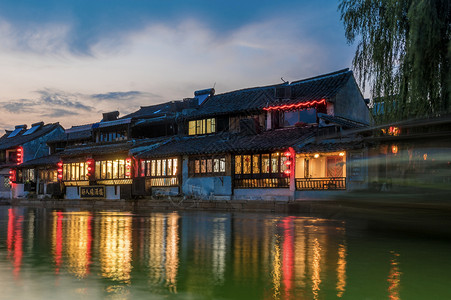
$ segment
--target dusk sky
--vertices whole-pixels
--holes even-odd
[[[123,116],[144,106],[191,97],[194,91],[215,86],[216,94],[248,87],[280,83],[282,79],[292,81],[350,67],[355,47],[347,45],[338,10],[338,1],[327,0],[251,1],[221,1],[79,0],[1,0],[0,5],[0,114],[0,130],[11,129],[16,125],[40,122],[58,122],[65,127],[101,121],[101,113],[116,110]]]

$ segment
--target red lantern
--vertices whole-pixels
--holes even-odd
[[[10,169],[9,174],[10,174],[9,177],[10,182],[15,182],[16,180],[16,170],[12,169]]]
[[[16,151],[16,155],[17,159],[16,157],[17,164],[21,164],[23,161],[23,149],[22,147],[18,147]]]
[[[60,180],[63,178],[63,162],[61,161],[57,163],[57,179]]]
[[[131,158],[127,158],[125,161],[126,167],[126,171],[125,173],[126,177],[130,177],[131,175]]]
[[[92,180],[94,179],[93,176],[95,172],[94,161],[93,159],[88,159],[86,163],[87,165],[87,171],[86,175],[88,180]]]
[[[286,151],[284,153],[285,158],[284,165],[286,166],[286,170],[284,172],[285,175],[290,176],[294,170],[293,171],[294,164],[294,160],[293,162],[294,156],[294,151],[291,147]]]

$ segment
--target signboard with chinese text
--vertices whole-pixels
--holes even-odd
[[[105,186],[81,186],[80,189],[80,194],[81,198],[105,198]]]

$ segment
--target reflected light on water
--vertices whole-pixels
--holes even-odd
[[[337,297],[342,297],[344,292],[345,292],[346,282],[346,247],[344,244],[340,244],[338,248],[338,252],[337,273],[337,284],[336,288],[337,292]]]
[[[149,233],[148,237],[149,243],[148,249],[149,255],[148,265],[149,269],[149,284],[156,286],[164,284],[171,293],[177,293],[177,279],[179,264],[179,217],[178,213],[174,212],[169,214],[155,213],[150,216]]]
[[[69,299],[143,299],[147,298],[168,299],[174,298],[199,299],[359,299],[367,298],[398,300],[402,297],[425,299],[451,299],[447,285],[451,263],[448,255],[451,246],[449,242],[436,241],[433,248],[422,239],[393,244],[393,239],[372,238],[368,236],[361,242],[345,222],[304,216],[210,213],[181,213],[173,212],[142,214],[107,212],[52,212],[3,207],[0,212],[0,253],[0,283],[1,299],[45,299],[65,297]],[[433,257],[423,254],[438,251],[446,255]],[[420,285],[427,285],[428,290],[417,290]]]
[[[314,297],[314,299],[318,299],[320,289],[321,279],[320,275],[321,271],[321,247],[319,242],[317,238],[316,237],[313,241],[313,248],[312,269],[312,290]]]
[[[111,212],[101,216],[100,225],[100,244],[99,248],[100,256],[101,273],[104,278],[106,278],[128,284],[130,283],[130,275],[132,267],[131,263],[132,259],[132,242],[131,238],[132,222],[132,216],[121,213],[115,213]]]
[[[62,212],[57,212],[55,211],[51,214],[53,215],[52,234],[52,250],[54,259],[55,267],[55,273],[59,273],[62,261],[63,239],[63,228],[62,224],[63,216]]]
[[[23,253],[23,232],[22,230],[23,216],[16,217],[15,214],[14,209],[8,209],[8,218],[7,241],[7,246],[8,256],[13,262],[13,273],[16,278],[20,275],[20,271],[22,263]]]
[[[215,284],[220,284],[224,282],[224,276],[226,265],[226,251],[227,247],[226,242],[226,218],[215,218],[213,221],[213,227],[211,232],[213,241],[212,244],[212,273],[214,277]]]
[[[65,234],[66,240],[65,244],[66,248],[68,269],[70,273],[74,274],[77,278],[85,278],[89,273],[89,268],[91,261],[91,243],[92,239],[91,226],[91,214],[88,212],[81,212],[77,213],[72,213],[66,216],[67,220],[65,224]]]
[[[292,285],[293,281],[294,256],[294,230],[293,217],[287,217],[282,220],[282,225],[284,237],[283,248],[283,279],[285,290],[285,297],[290,299],[290,294],[293,287]]]
[[[156,285],[161,283],[164,277],[163,272],[164,256],[166,240],[164,239],[165,231],[165,226],[166,222],[165,218],[163,214],[157,213],[159,214],[152,214],[150,217],[149,232],[148,236],[149,244],[148,252],[149,250],[149,283]]]
[[[179,248],[178,221],[179,217],[177,213],[175,212],[168,215],[168,224],[167,235],[166,242],[167,240],[166,261],[166,284],[171,292],[177,293],[177,273],[179,264],[179,260],[178,256]]]
[[[390,300],[399,300],[400,298],[399,294],[400,286],[400,280],[401,274],[399,264],[399,254],[391,250],[390,269],[387,281],[388,281],[389,285],[388,290],[388,295]]]
[[[272,273],[273,289],[274,290],[273,297],[275,299],[279,299],[280,295],[281,275],[281,264],[280,253],[279,238],[281,238],[277,235],[276,234],[275,239],[273,254],[273,269]]]

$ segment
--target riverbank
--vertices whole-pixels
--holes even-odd
[[[372,193],[351,193],[344,197],[327,200],[284,201],[240,200],[227,201],[223,200],[203,200],[178,197],[156,197],[133,200],[82,200],[26,199],[0,200],[5,205],[78,210],[105,210],[141,212],[162,211],[213,211],[276,213],[298,214],[343,220],[349,220],[358,221],[371,230],[391,231],[395,233],[411,233],[447,237],[451,237],[451,203],[448,199],[448,193],[437,194],[433,197],[420,194],[411,195],[391,193],[376,194]]]

